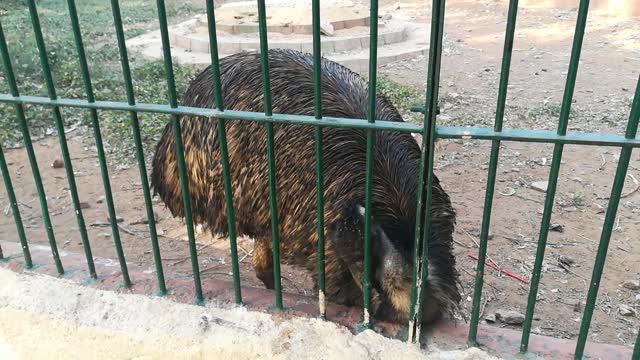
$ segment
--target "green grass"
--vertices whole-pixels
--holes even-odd
[[[77,0],[78,11],[97,100],[108,101],[126,101],[121,69],[110,4],[109,0]],[[84,98],[84,90],[65,0],[38,0],[38,7],[41,24],[58,96],[68,98]],[[46,96],[38,54],[30,21],[28,9],[23,0],[1,0],[0,12],[4,29],[21,93],[25,95]],[[167,103],[167,94],[163,63],[159,61],[147,61],[137,58],[136,54],[129,53],[137,102],[150,103]],[[155,0],[128,0],[120,2],[126,38],[130,38],[157,27],[157,14]],[[103,134],[114,152],[130,153],[133,146],[127,114],[112,112],[101,112],[100,117]],[[21,143],[21,135],[16,127],[13,107],[0,103],[0,140],[5,146]],[[54,126],[50,111],[42,107],[28,106],[27,114],[32,137],[38,138],[49,133]],[[204,2],[193,0],[167,1],[167,14],[171,24],[203,11]],[[166,115],[143,115],[142,120],[142,132],[146,144],[153,142],[166,122]],[[175,76],[178,94],[183,94],[196,70],[192,67],[175,65]],[[89,125],[88,111],[65,110],[65,125]],[[7,93],[8,89],[5,81],[0,81],[0,93]]]
[[[545,103],[540,106],[528,110],[527,115],[528,118],[534,121],[545,120],[551,119],[555,120],[559,117],[561,113],[562,107],[561,103]],[[576,118],[579,114],[575,107],[571,107],[569,114],[569,119],[572,120]]]
[[[425,102],[423,94],[414,87],[398,83],[384,76],[379,76],[377,79],[377,89],[382,94],[394,105],[403,116],[406,121],[421,121],[422,114],[410,112],[410,108],[413,106],[423,106]]]
[[[109,0],[84,0],[76,1],[94,88],[97,100],[110,101],[126,101],[119,56]],[[65,0],[37,0],[38,10],[58,97],[81,99],[85,97],[74,40]],[[0,0],[0,16],[22,95],[47,96],[35,43],[26,0]],[[141,59],[134,53],[129,53],[137,103],[168,103],[164,67],[161,61],[150,61]],[[101,111],[100,122],[107,150],[119,161],[132,159],[133,143],[128,113]],[[120,2],[126,37],[131,38],[158,27],[156,5],[154,0],[128,0]],[[423,103],[419,92],[414,88],[398,84],[381,76],[378,81],[378,89],[394,104],[407,120],[419,120],[419,114],[410,113],[409,107]],[[36,139],[54,134],[54,125],[50,109],[39,106],[27,106],[27,117],[32,137]],[[17,127],[13,106],[0,103],[0,142],[6,146],[19,146],[22,142],[22,136]],[[203,11],[204,2],[197,0],[166,1],[169,24],[176,23]],[[168,119],[167,115],[153,114],[141,114],[141,129],[145,146],[153,146],[157,140]],[[189,83],[198,69],[190,66],[180,66],[175,64],[175,77],[178,95],[184,94]],[[66,126],[90,126],[88,112],[75,109],[62,109]],[[0,79],[0,93],[8,93],[8,88],[4,79]]]

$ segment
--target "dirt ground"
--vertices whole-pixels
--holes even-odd
[[[560,225],[549,234],[533,329],[534,333],[576,339],[578,331],[619,150],[611,148],[565,146],[552,223]],[[504,1],[449,0],[447,6],[441,85],[441,126],[492,126],[495,113],[507,7]],[[504,127],[555,130],[568,66],[576,8],[520,8]],[[640,66],[640,19],[614,17],[595,11],[589,17],[569,130],[623,134]],[[545,193],[532,189],[531,183],[547,181],[553,146],[537,144],[503,143],[501,152],[488,253],[494,264],[527,280],[531,277]],[[597,342],[632,345],[639,331],[640,292],[620,286],[624,281],[640,281],[640,191],[636,191],[640,174],[640,156],[636,151],[633,156],[611,243],[589,338]],[[490,143],[478,141],[439,141],[436,172],[458,211],[455,251],[463,284],[465,313],[470,313],[475,261],[467,256],[478,252],[474,243],[479,238]],[[116,258],[97,162],[90,134],[79,128],[67,134],[82,201],[87,203],[84,213],[94,256]],[[154,269],[147,225],[139,223],[145,212],[137,167],[112,164],[110,172],[118,216],[122,218],[120,231],[127,260]],[[56,236],[60,247],[70,251],[83,251],[68,191],[64,169],[51,168],[51,163],[60,156],[57,138],[49,138],[35,144]],[[29,239],[34,243],[46,243],[38,200],[24,148],[5,152]],[[483,306],[483,317],[504,309],[525,312],[529,286],[486,268]],[[190,272],[186,232],[181,222],[172,218],[161,203],[155,202],[165,271]],[[230,276],[228,241],[200,233],[198,239],[202,279]],[[424,88],[426,80],[426,59],[422,58],[385,65],[379,71],[396,81]],[[381,2],[380,13],[426,23],[431,15],[426,2]],[[283,286],[286,291],[310,294],[311,283],[308,273],[283,265]],[[250,269],[251,239],[239,240],[243,285],[263,286]],[[0,202],[5,215],[0,215],[0,235],[14,237],[15,228],[4,190]]]

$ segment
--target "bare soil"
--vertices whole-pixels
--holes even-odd
[[[619,152],[613,148],[565,146],[552,221],[561,231],[550,231],[536,309],[535,333],[576,339]],[[442,70],[440,126],[492,126],[495,115],[507,6],[505,1],[452,0],[448,2]],[[505,119],[505,128],[556,129],[571,49],[576,8],[520,8]],[[569,130],[623,134],[640,66],[640,20],[594,12],[589,17],[577,82]],[[532,272],[545,194],[532,188],[531,183],[547,181],[554,146],[511,142],[502,144],[494,204],[488,254],[494,265],[528,280]],[[640,292],[620,286],[627,280],[640,280],[640,191],[636,191],[640,172],[640,156],[633,155],[608,254],[589,338],[593,341],[632,345],[639,331]],[[481,223],[490,145],[489,141],[439,141],[436,171],[459,214],[455,250],[463,284],[465,313],[470,313],[475,263],[468,255],[476,253]],[[67,134],[81,200],[89,205],[83,210],[94,256],[116,258],[97,159],[89,133],[79,128]],[[127,261],[154,269],[147,224],[138,224],[145,213],[139,174],[135,165],[111,164],[110,176]],[[52,137],[34,144],[60,249],[81,252],[82,247],[64,170],[50,166],[59,156],[58,140]],[[28,236],[32,243],[47,244],[38,201],[25,149],[8,150],[6,154]],[[525,312],[529,286],[487,267],[482,304],[483,317],[504,309]],[[188,273],[191,268],[184,224],[172,218],[161,203],[155,202],[164,270]],[[230,276],[228,241],[205,234],[198,234],[199,260],[203,279]],[[387,65],[379,71],[398,82],[425,88],[427,59],[421,58]],[[430,15],[426,2],[383,2],[380,13],[428,23]],[[310,274],[283,264],[283,286],[286,291],[311,294]],[[239,240],[243,285],[262,286],[250,267],[251,239]],[[0,235],[18,239],[5,192],[0,192],[0,204],[5,214],[0,216]],[[623,317],[619,307],[629,307],[635,314]],[[558,262],[561,256],[575,261],[570,265]]]

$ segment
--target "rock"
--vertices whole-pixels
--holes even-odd
[[[636,280],[626,280],[621,284],[624,288],[632,290],[640,290],[640,281]]]
[[[496,321],[496,316],[492,314],[488,315],[484,318],[488,323],[495,323]]]
[[[98,237],[102,238],[106,238],[111,237],[111,234],[109,233],[100,233],[99,232]]]
[[[129,223],[129,225],[134,225],[147,224],[149,223],[148,219],[146,215],[144,215],[136,220]],[[157,212],[155,210],[153,213],[155,223],[158,223],[159,221],[159,216]]]
[[[121,217],[116,216],[116,223],[121,223],[125,220]],[[111,219],[109,218],[107,218],[107,220],[110,224],[111,223]]]
[[[545,193],[547,192],[548,186],[548,182],[546,181],[537,181],[539,182],[535,182],[531,183],[531,188],[537,191],[539,191]]]
[[[52,168],[62,168],[64,167],[64,163],[63,160],[59,159],[55,159],[51,165]]]
[[[552,231],[563,233],[564,231],[564,226],[560,224],[551,224],[549,230]]]
[[[323,34],[327,36],[333,36],[334,34],[334,29],[333,25],[329,22],[322,18],[320,20],[320,30],[321,34]]]
[[[202,314],[199,321],[199,327],[203,330],[201,331],[206,332],[209,328],[210,324],[209,326],[210,315],[206,314]]]
[[[628,305],[620,304],[618,310],[619,314],[622,316],[635,316],[636,314],[636,310]]]
[[[512,325],[520,325],[524,322],[525,316],[522,314],[516,311],[504,310],[500,310],[495,313],[496,318],[500,320],[502,323]]]
[[[100,196],[96,201],[96,203],[100,204],[104,202],[106,199],[104,195]]]
[[[575,264],[575,259],[574,259],[571,257],[563,255],[560,255],[558,259],[558,262],[567,266],[571,266]]]
[[[80,202],[79,205],[80,209],[87,209],[91,207],[91,205],[87,202]]]
[[[390,14],[385,14],[382,18],[382,20],[387,21],[387,20],[391,20],[392,19],[392,15]]]
[[[578,313],[582,312],[582,303],[579,299],[574,305],[573,310],[574,312],[578,312]]]

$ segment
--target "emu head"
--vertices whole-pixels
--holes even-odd
[[[412,277],[413,273],[414,226],[413,219],[398,220],[404,224],[385,224],[372,217],[371,222],[371,278],[374,300],[374,317],[392,321],[408,321],[411,302]],[[328,238],[332,242],[337,254],[351,273],[361,290],[364,271],[364,235],[365,209],[361,204],[347,206],[338,225],[332,228]],[[423,323],[431,322],[446,313],[451,314],[460,301],[456,285],[457,273],[451,271],[447,263],[449,254],[442,254],[447,268],[443,271],[437,267],[442,263],[439,252],[445,249],[437,244],[447,243],[441,239],[429,239],[435,242],[435,254],[431,254],[428,269],[427,285],[424,289]],[[438,236],[438,231],[431,231],[432,236]],[[451,279],[442,277],[450,275]],[[432,251],[432,244],[428,246]]]

